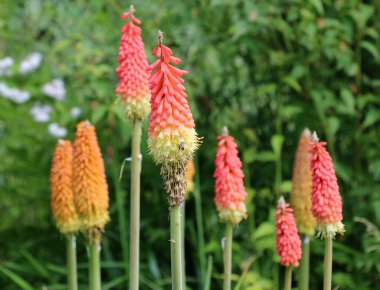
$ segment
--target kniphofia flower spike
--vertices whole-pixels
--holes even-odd
[[[328,143],[324,142],[318,142],[317,134],[314,132],[312,136],[312,141],[310,144],[309,150],[312,154],[311,159],[312,183],[312,212],[317,221],[319,234],[322,238],[329,237],[335,237],[336,233],[343,234],[345,230],[342,221],[343,217],[342,212],[342,200],[340,194],[334,167],[331,157],[325,147]]]
[[[278,202],[277,210],[275,215],[276,223],[276,246],[277,252],[280,257],[280,263],[284,266],[288,267],[291,265],[298,267],[300,258],[302,257],[301,245],[301,241],[298,232],[294,216],[293,215],[293,210],[285,201],[283,197],[281,197]]]
[[[85,232],[89,238],[99,239],[106,223],[109,221],[109,212],[108,214],[109,203],[108,188],[105,175],[104,163],[98,143],[94,126],[87,121],[83,121],[77,125],[76,138],[74,145],[73,172],[73,181],[74,199],[77,211],[83,223]]]
[[[200,140],[197,136],[195,129],[195,125],[185,91],[184,81],[181,77],[187,73],[187,71],[181,70],[171,64],[179,64],[182,60],[173,56],[170,48],[162,44],[163,34],[159,31],[158,40],[158,44],[151,53],[158,58],[148,69],[151,73],[149,83],[152,96],[151,101],[151,111],[148,131],[149,135],[148,143],[150,151],[156,163],[161,165],[161,174],[163,177],[167,191],[170,195],[169,200],[169,206],[179,205],[183,199],[186,187],[186,179],[185,177],[187,164],[200,144]]]
[[[244,201],[247,196],[243,181],[244,175],[242,171],[242,164],[238,156],[237,144],[235,143],[234,138],[228,135],[227,127],[223,127],[223,134],[216,138],[219,140],[215,163],[216,169],[214,173],[215,183],[215,202],[217,209],[219,212],[219,217],[222,222],[230,222],[233,224],[238,224],[243,219],[247,218],[247,211]]]
[[[53,214],[56,220],[57,226],[61,233],[68,234],[77,232],[80,228],[81,224],[74,205],[74,196],[72,188],[72,165],[73,155],[72,146],[70,141],[58,140],[55,150],[52,165],[50,182],[51,180],[51,205]]]
[[[140,20],[134,17],[134,8],[131,4],[129,11],[123,14],[122,19],[127,19],[127,23],[123,26],[118,58],[119,66],[116,70],[118,74],[119,81],[116,88],[116,93],[120,96],[126,115],[130,118],[132,122],[137,119],[140,120],[144,120],[150,111],[150,92],[148,82],[149,74],[147,70],[148,66],[147,58],[145,54],[144,45],[141,35]]]
[[[311,211],[312,204],[311,201],[312,179],[310,164],[310,160],[311,154],[308,150],[311,139],[311,134],[309,129],[305,129],[300,137],[294,161],[292,181],[292,190],[290,196],[290,203],[293,209],[298,228],[300,233],[310,236],[314,236],[316,225],[316,221]]]

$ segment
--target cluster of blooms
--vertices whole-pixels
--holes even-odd
[[[73,173],[73,182],[74,200],[78,215],[79,215],[89,238],[96,240],[100,238],[100,235],[105,225],[109,220],[109,215],[108,211],[109,203],[108,188],[105,175],[104,163],[98,143],[94,126],[87,121],[83,121],[77,125],[76,138],[74,144]]]
[[[52,165],[50,182],[51,180],[51,203],[52,211],[56,220],[57,226],[61,233],[66,234],[77,232],[80,228],[80,221],[74,205],[74,196],[72,188],[72,177],[73,165],[72,167],[73,153],[72,146],[70,141],[58,140],[55,150]]]
[[[19,68],[19,72],[22,74],[26,74],[36,70],[40,65],[42,60],[42,54],[38,52],[34,52],[32,53],[31,53],[23,60],[22,61]]]
[[[334,167],[331,157],[325,147],[327,143],[325,142],[318,142],[318,137],[314,131],[309,149],[312,154],[311,160],[312,182],[312,212],[318,223],[318,235],[324,238],[328,237],[330,238],[335,237],[336,233],[343,234],[345,230],[342,221],[343,217],[342,212],[342,200],[340,194]]]
[[[35,122],[48,122],[50,119],[50,114],[52,110],[52,106],[48,105],[42,105],[38,103],[37,103],[30,109],[30,113],[32,116]]]
[[[141,37],[141,29],[138,25],[142,22],[133,15],[134,9],[132,4],[129,11],[123,14],[122,19],[127,19],[127,23],[123,26],[118,58],[119,66],[116,70],[119,81],[116,88],[116,94],[120,96],[126,116],[131,119],[132,123],[136,119],[141,120],[145,119],[150,110],[150,106],[149,102],[150,96],[148,81],[149,74],[147,70],[148,64],[144,49],[144,44]]]
[[[103,161],[97,139],[95,129],[87,120],[77,125],[76,137],[73,150],[70,141],[59,140],[54,155],[51,173],[52,209],[57,222],[57,226],[62,233],[68,233],[83,230],[89,240],[99,242],[104,226],[109,220],[108,208],[109,206],[108,187],[106,181]]]
[[[29,92],[25,91],[15,88],[8,87],[6,83],[0,82],[0,95],[16,103],[21,104],[26,102],[30,99],[31,95]]]
[[[14,60],[10,57],[6,57],[2,59],[0,59],[0,76],[7,76],[11,75],[11,69],[14,63]]]
[[[310,164],[311,155],[308,150],[311,139],[311,132],[306,128],[300,137],[294,161],[292,181],[292,190],[290,196],[290,203],[293,208],[298,227],[300,233],[310,236],[314,236],[316,225],[316,221],[311,212],[312,203],[311,199],[312,181],[312,176]]]
[[[67,134],[67,129],[63,127],[62,127],[56,123],[52,123],[48,125],[48,132],[54,137],[58,138],[62,138],[66,136]]]
[[[278,202],[277,210],[275,215],[276,223],[276,246],[277,252],[281,259],[280,263],[288,268],[291,264],[297,267],[302,256],[301,243],[300,237],[299,237],[295,219],[293,215],[293,209],[291,209],[288,203],[287,204],[282,196]]]
[[[65,86],[63,80],[59,79],[54,79],[50,82],[43,85],[42,91],[48,96],[58,101],[63,100],[66,94]]]
[[[149,83],[152,96],[151,101],[151,111],[148,130],[149,138],[148,143],[150,152],[153,156],[156,163],[161,165],[161,174],[164,180],[166,189],[169,194],[169,206],[175,206],[182,204],[186,189],[186,173],[188,161],[191,160],[194,153],[199,146],[200,142],[195,130],[195,125],[187,99],[187,95],[185,92],[184,81],[181,77],[187,73],[187,71],[181,70],[173,66],[171,63],[178,64],[182,61],[178,58],[173,56],[170,48],[162,44],[162,32],[159,32],[159,42],[151,54],[158,58],[154,63],[149,66],[149,70],[152,72],[149,78]]]
[[[223,130],[223,134],[216,138],[219,140],[215,163],[216,169],[214,173],[215,183],[215,202],[217,209],[219,212],[219,217],[222,222],[230,222],[237,225],[243,219],[247,217],[247,211],[244,201],[247,196],[243,181],[244,175],[242,171],[242,163],[238,156],[237,144],[235,143],[234,138],[228,135],[226,126]]]

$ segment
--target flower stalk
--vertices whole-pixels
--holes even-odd
[[[172,290],[184,290],[183,285],[183,276],[184,278],[183,269],[182,257],[183,255],[182,251],[181,232],[181,213],[180,206],[174,206],[170,208],[170,231],[171,253],[171,260],[172,266],[171,264],[172,276]]]
[[[130,208],[131,206],[130,215],[130,271],[129,290],[139,290],[139,266],[140,222],[140,186],[141,164],[141,157],[140,148],[142,129],[142,121],[135,121],[132,127],[133,132],[132,141],[132,156],[131,179],[131,197]]]
[[[332,246],[333,244],[332,237],[328,237],[325,239],[325,243],[324,262],[324,290],[331,290],[331,285],[332,285],[331,281],[332,275],[332,261],[333,251]]]
[[[302,290],[308,290],[309,288],[309,282],[310,262],[310,236],[306,235],[303,237],[302,246],[302,257],[300,263],[300,272],[299,289]]]
[[[292,268],[293,267],[290,266],[286,267],[285,273],[284,290],[291,290],[292,278]]]
[[[227,222],[226,225],[225,241],[224,248],[224,279],[223,290],[230,290],[231,288],[231,284],[232,264],[232,246],[233,230],[233,226],[231,222]]]
[[[99,241],[93,241],[89,243],[89,268],[90,286],[90,290],[101,290],[101,276],[100,255],[100,245]]]
[[[68,234],[66,237],[66,252],[67,256],[68,282],[68,290],[76,290],[78,289],[77,276],[77,268],[76,247],[76,238],[75,234]]]

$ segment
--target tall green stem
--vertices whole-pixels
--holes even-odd
[[[332,254],[333,256],[332,247],[333,240],[332,242],[332,237],[327,237],[325,240],[325,247],[324,266],[324,290],[331,290],[332,267]]]
[[[185,257],[185,212],[186,214],[185,207],[185,200],[183,203],[183,206],[180,206],[181,224],[181,245],[182,263],[182,284],[183,290],[187,289],[186,288],[186,276]]]
[[[292,276],[292,270],[291,266],[287,266],[289,267],[286,267],[285,277],[284,290],[291,290]]]
[[[181,249],[182,251],[181,240],[181,225],[180,206],[174,206],[170,208],[170,225],[171,241],[171,257],[172,279],[172,290],[184,290],[183,287],[182,276],[183,278],[182,269],[182,256]]]
[[[100,257],[100,242],[96,242],[92,241],[89,244],[90,255],[89,268],[90,286],[90,290],[101,290],[101,278]]]
[[[69,234],[68,233],[66,242],[67,248],[67,260],[68,280],[68,290],[76,290],[78,289],[77,278],[77,269],[76,248],[76,238],[75,234]]]
[[[302,290],[308,290],[309,288],[309,280],[310,250],[310,236],[306,235],[305,235],[303,240],[302,243],[302,258],[300,262],[300,276],[299,289]]]
[[[133,123],[132,150],[131,182],[131,191],[130,214],[130,265],[129,290],[139,290],[139,254],[140,232],[140,185],[141,163],[141,155],[140,150],[142,127],[142,122],[137,120]]]
[[[202,201],[200,192],[201,192],[200,186],[199,169],[198,164],[196,159],[195,164],[196,168],[195,173],[195,184],[194,193],[195,205],[196,219],[197,229],[198,251],[200,266],[200,280],[204,287],[205,280],[206,266],[206,262],[205,258],[206,256],[205,249],[204,234],[202,208]]]
[[[226,226],[226,230],[224,250],[224,285],[223,290],[230,290],[231,288],[231,282],[232,262],[232,245],[233,227],[231,223],[227,221]]]

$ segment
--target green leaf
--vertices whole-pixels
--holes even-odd
[[[263,162],[267,162],[274,161],[275,159],[275,154],[271,151],[263,151],[256,153],[254,160],[260,161]]]
[[[287,84],[295,90],[295,91],[300,92],[302,91],[302,88],[298,81],[294,78],[289,76],[283,78],[283,82]]]
[[[373,44],[367,41],[362,41],[361,43],[361,47],[366,50],[373,56],[375,60],[379,60],[380,58],[380,53],[378,48]]]
[[[366,128],[373,125],[380,120],[380,110],[371,107],[365,117],[363,124],[363,128]]]
[[[271,144],[275,155],[277,157],[281,156],[281,151],[284,140],[284,137],[285,136],[276,134],[277,135],[272,136],[271,140]]]
[[[24,290],[34,290],[34,287],[33,287],[26,281],[14,272],[9,270],[2,266],[0,266],[0,272],[2,273],[9,278],[16,284]]]
[[[311,3],[320,15],[324,14],[324,11],[323,4],[321,0],[311,0]]]

